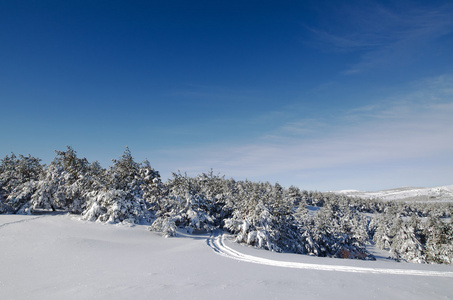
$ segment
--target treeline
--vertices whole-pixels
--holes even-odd
[[[191,177],[177,172],[166,182],[162,182],[159,172],[153,169],[148,161],[140,163],[135,162],[128,147],[109,169],[102,168],[98,162],[89,162],[84,158],[78,158],[71,146],[65,151],[57,151],[54,160],[48,165],[42,165],[39,158],[12,154],[2,159],[0,165],[0,213],[31,214],[44,210],[62,211],[80,215],[83,220],[112,223],[149,224],[149,230],[162,232],[162,236],[175,236],[177,228],[185,228],[189,233],[206,232],[221,229],[234,234],[238,242],[278,252],[285,251],[304,254],[346,258],[375,259],[366,249],[366,244],[375,243],[379,248],[391,251],[397,260],[451,264],[453,255],[453,224],[451,218],[453,203],[417,203],[389,202],[347,197],[343,195],[306,191],[293,186],[288,188],[266,182],[236,181],[210,172]]]

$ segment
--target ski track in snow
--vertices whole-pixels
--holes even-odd
[[[37,217],[24,219],[16,221],[9,222],[1,224],[0,223],[0,228],[8,226],[13,224],[29,222],[30,221],[42,218],[44,216],[39,216]]]
[[[349,272],[354,273],[382,274],[399,275],[425,276],[432,277],[453,277],[453,272],[444,272],[419,270],[397,269],[375,268],[371,268],[348,266],[333,265],[313,264],[297,262],[284,261],[280,261],[258,257],[242,253],[239,252],[227,246],[224,241],[225,239],[224,233],[219,235],[212,235],[207,241],[207,245],[213,249],[218,254],[233,259],[246,262],[272,266],[289,268],[304,269],[327,271]]]

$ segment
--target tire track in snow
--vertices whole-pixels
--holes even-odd
[[[348,266],[334,265],[314,264],[285,261],[280,261],[258,257],[239,252],[227,246],[224,241],[226,237],[222,234],[218,235],[212,235],[207,241],[207,245],[214,250],[218,254],[230,258],[246,262],[272,266],[289,268],[304,269],[327,271],[349,272],[354,273],[382,274],[399,275],[425,276],[432,277],[453,277],[453,272],[428,271],[422,270],[395,269],[377,268],[372,268]]]
[[[9,222],[1,224],[0,223],[0,228],[8,226],[13,224],[29,222],[30,221],[42,218],[44,216],[39,216],[37,217],[24,219],[16,221]]]

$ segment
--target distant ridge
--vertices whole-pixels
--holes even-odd
[[[387,201],[393,200],[400,201],[418,201],[441,202],[446,202],[453,201],[453,185],[442,186],[429,188],[413,187],[405,187],[389,189],[378,191],[371,191],[345,190],[333,192],[338,194],[342,194],[353,197],[369,198],[375,198]]]

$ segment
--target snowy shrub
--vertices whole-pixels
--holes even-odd
[[[177,228],[175,222],[171,217],[167,216],[163,216],[158,218],[147,228],[151,231],[161,232],[162,236],[167,238],[170,237],[176,236],[176,232]]]
[[[83,220],[109,223],[123,223],[138,224],[150,222],[151,218],[150,212],[147,210],[146,205],[143,199],[138,199],[130,196],[127,192],[120,190],[111,190],[107,191],[101,191],[89,193],[87,196],[88,197],[87,208],[82,213],[81,217]]]

